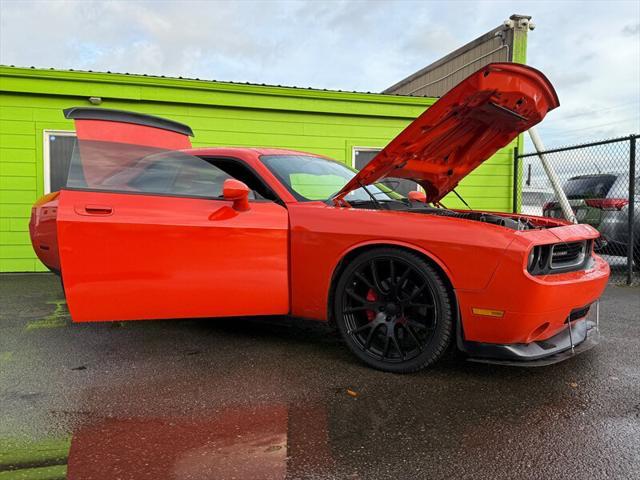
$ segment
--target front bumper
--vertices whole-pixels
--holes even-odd
[[[514,255],[505,257],[486,288],[479,290],[456,290],[464,334],[464,341],[493,344],[527,344],[552,338],[566,329],[567,318],[580,319],[574,316],[576,311],[593,304],[600,298],[607,284],[609,273],[609,265],[598,255],[593,255],[593,264],[585,270],[547,275],[530,275],[522,264],[522,253],[518,256]],[[486,315],[473,309],[483,309],[500,312],[496,315]]]
[[[599,326],[599,304],[595,303],[587,317],[568,323],[567,328],[550,338],[525,344],[493,344],[460,340],[458,345],[460,350],[469,355],[468,361],[495,364],[517,366],[544,366],[554,364],[565,360],[592,348],[598,344],[600,339]]]

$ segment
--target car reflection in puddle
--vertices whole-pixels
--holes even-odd
[[[229,409],[215,415],[203,415],[199,418],[185,417],[135,418],[108,418],[86,423],[74,432],[69,453],[67,478],[71,480],[108,479],[156,479],[165,478],[188,479],[282,479],[291,477],[294,472],[311,469],[316,474],[329,471],[333,463],[327,445],[326,416],[323,409],[275,405],[251,408]]]

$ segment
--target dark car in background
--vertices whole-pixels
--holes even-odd
[[[602,235],[595,249],[602,254],[627,257],[629,239],[629,214],[634,208],[634,244],[633,257],[636,268],[640,268],[640,177],[635,177],[635,191],[634,201],[630,205],[629,198],[629,176],[625,173],[599,173],[572,177],[563,185],[563,190],[566,195],[579,223],[586,223],[598,229]],[[557,218],[563,217],[559,201],[546,202],[543,208],[543,215],[548,217]]]

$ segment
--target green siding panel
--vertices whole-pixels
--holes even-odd
[[[15,272],[28,272],[43,271],[43,268],[38,268],[38,264],[42,265],[38,260],[31,258],[22,258],[8,259],[0,258],[0,273]]]
[[[29,135],[25,135],[3,134],[0,133],[0,148],[35,148],[35,137],[33,134]]]
[[[27,232],[28,230],[29,216],[19,217],[6,217],[5,219],[8,223],[8,231],[19,232]],[[30,209],[28,209],[28,216],[30,213]]]
[[[5,162],[3,161],[0,165],[0,175],[8,177],[35,177],[36,173],[36,163],[19,163]]]
[[[25,223],[23,228],[26,229],[28,228],[28,220],[30,216],[31,209],[31,205],[27,204],[2,203],[0,206],[0,216],[7,218],[20,219],[24,219]],[[2,247],[0,244],[0,248]]]
[[[0,119],[4,120],[15,121],[26,121],[33,120],[33,113],[32,109],[24,107],[14,106],[10,105],[10,102],[8,102],[8,96],[5,96],[5,100],[1,106],[0,104]]]
[[[24,149],[4,148],[0,148],[0,166],[5,162],[13,163],[12,162],[27,162],[36,163],[36,153],[35,149]]]
[[[28,231],[8,232],[0,231],[0,243],[3,247],[11,245],[11,246],[30,245],[30,239]]]
[[[2,245],[2,248],[0,248],[0,259],[5,259],[9,260],[16,259],[25,259],[30,258],[33,253],[32,245]]]
[[[34,126],[34,122],[30,121],[18,121],[6,120],[0,119],[0,132],[3,134],[20,134],[33,135],[35,127]]]
[[[43,130],[73,130],[73,122],[65,119],[61,110],[73,106],[88,106],[88,96],[103,97],[102,107],[131,110],[170,118],[190,125],[194,131],[193,146],[268,146],[296,149],[325,155],[351,165],[353,147],[383,147],[435,100],[427,98],[312,90],[125,75],[0,67],[0,271],[45,271],[45,267],[38,261],[29,243],[28,226],[31,205],[44,191]],[[511,207],[514,142],[486,162],[458,186],[457,190],[473,208],[506,211]],[[465,208],[458,198],[451,195],[442,201],[448,207]]]
[[[5,176],[4,174],[0,178],[0,190],[29,190],[33,189],[35,184],[36,178],[35,176],[29,177],[19,177]]]
[[[0,190],[0,204],[7,204],[12,203],[21,204],[25,203],[30,205],[34,203],[37,199],[37,195],[35,189],[33,190]]]

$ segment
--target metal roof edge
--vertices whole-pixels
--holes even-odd
[[[451,60],[482,43],[490,39],[495,37],[496,33],[508,28],[503,24],[483,34],[430,64],[411,74],[393,85],[386,88],[380,93],[387,95],[392,94],[391,91],[401,87],[417,78]]]
[[[249,93],[259,95],[285,96],[305,98],[325,98],[323,99],[421,106],[431,106],[438,98],[430,97],[420,97],[395,94],[335,90],[276,85],[234,82],[213,80],[204,80],[196,78],[173,77],[138,74],[76,70],[71,69],[65,70],[51,68],[19,67],[12,65],[0,65],[0,76],[29,77],[35,77],[65,80],[70,81],[83,81],[90,77],[95,82],[143,85],[159,85],[175,88],[215,90],[219,91]]]

